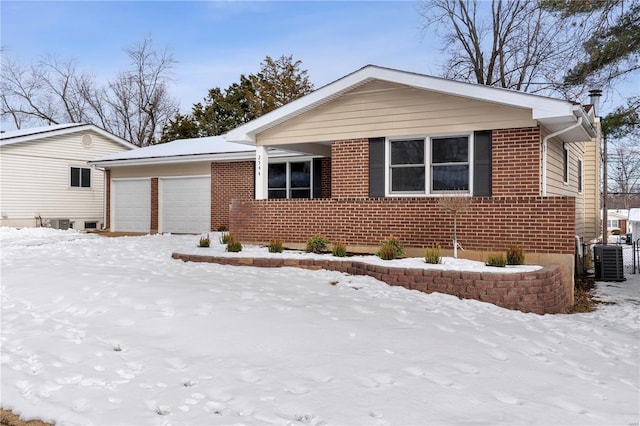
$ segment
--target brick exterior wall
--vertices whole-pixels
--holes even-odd
[[[158,188],[159,178],[155,177],[151,179],[151,195],[150,193],[151,200],[150,231],[152,233],[157,233],[159,228],[159,205]]]
[[[171,257],[185,261],[206,262],[240,266],[273,267],[297,267],[314,270],[321,269],[338,271],[356,275],[368,275],[394,286],[398,286],[427,293],[437,292],[454,295],[462,298],[479,300],[497,305],[505,308],[541,314],[558,313],[567,313],[573,304],[571,296],[566,290],[561,268],[557,266],[551,266],[535,272],[509,273],[467,272],[420,269],[396,268],[369,264],[357,261],[344,260],[265,258],[220,257],[197,255],[187,255],[175,253]]]
[[[492,135],[492,196],[537,196],[541,194],[541,139],[539,127],[513,129],[493,130]]]
[[[249,199],[254,197],[254,176],[255,164],[252,160],[242,162],[211,163],[211,230],[217,230],[223,227],[229,228],[229,207],[232,199]]]
[[[437,198],[418,198],[287,200],[234,200],[231,204],[229,229],[237,235],[241,241],[266,243],[271,238],[278,237],[286,243],[304,243],[311,235],[322,234],[331,241],[343,240],[352,246],[378,246],[381,240],[394,235],[407,247],[429,247],[437,243],[447,248],[453,231],[453,216],[439,207]],[[574,254],[575,199],[571,197],[474,197],[468,210],[458,214],[457,238],[465,249],[484,251],[502,251],[513,245],[521,245],[525,252]]]
[[[356,140],[346,140],[333,142],[331,146],[331,169],[332,173],[331,192],[331,196],[336,199],[355,198],[367,198],[369,190],[369,139],[358,139]]]
[[[321,161],[322,172],[321,179],[321,198],[331,198],[332,194],[331,189],[332,171],[331,158],[323,158],[319,161]]]

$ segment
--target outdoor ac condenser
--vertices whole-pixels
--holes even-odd
[[[623,258],[622,246],[608,245],[596,245],[594,248],[595,278],[596,280],[607,281],[624,281]]]

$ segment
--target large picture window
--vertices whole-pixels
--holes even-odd
[[[70,186],[80,188],[91,188],[91,168],[71,167],[70,170]]]
[[[454,191],[468,191],[470,187],[470,136],[449,136],[447,137],[415,138],[389,141],[388,153],[389,181],[389,194],[421,194]]]
[[[312,178],[311,179],[312,171],[311,161],[300,161],[296,162],[276,163],[268,165],[268,198],[272,199],[293,198],[311,198]]]

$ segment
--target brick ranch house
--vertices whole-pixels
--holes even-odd
[[[167,232],[199,232],[227,227],[246,243],[264,243],[277,236],[291,247],[302,247],[310,235],[321,234],[331,241],[346,240],[350,252],[375,252],[381,240],[393,235],[401,240],[409,255],[422,256],[425,248],[437,244],[450,251],[453,217],[438,205],[439,197],[462,193],[471,198],[470,208],[458,216],[458,240],[465,249],[459,256],[481,260],[489,253],[517,245],[523,247],[529,263],[561,265],[568,281],[572,282],[576,236],[585,242],[596,237],[599,227],[599,125],[592,108],[553,98],[461,82],[369,65],[220,137],[171,143],[103,157],[89,163],[106,170],[109,176],[107,226],[116,231]]]

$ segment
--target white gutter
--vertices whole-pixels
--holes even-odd
[[[568,127],[564,129],[559,130],[548,135],[543,138],[542,157],[542,196],[547,196],[547,150],[548,140],[561,134],[574,129],[582,125],[583,118],[579,116],[577,122]]]

